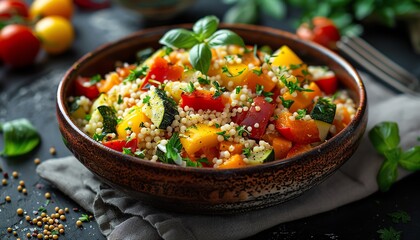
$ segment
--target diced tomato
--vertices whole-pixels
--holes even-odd
[[[247,112],[243,111],[239,112],[236,112],[236,115],[235,116],[231,118],[233,122],[238,123],[236,124],[240,124],[245,118],[247,114]]]
[[[75,95],[78,96],[84,96],[90,99],[91,100],[96,99],[99,95],[100,93],[96,84],[91,84],[90,82],[90,78],[84,77],[80,77],[80,76],[76,79],[75,84]]]
[[[289,116],[293,115],[289,112],[283,112],[278,115],[278,119],[276,119],[275,124],[276,128],[282,136],[291,141],[295,143],[307,144],[320,141],[319,136],[319,132],[316,124],[314,120],[291,120]]]
[[[209,91],[201,90],[195,90],[194,92],[190,93],[182,93],[181,96],[181,107],[189,106],[195,110],[200,110],[198,109],[207,110],[214,110],[220,112],[222,112],[225,106],[223,99],[223,97],[219,96],[215,98],[213,94]]]
[[[249,137],[256,139],[261,139],[261,138],[265,132],[266,128],[271,116],[274,114],[275,105],[265,101],[264,97],[260,96],[254,99],[254,104],[248,111],[245,117],[242,122],[238,123],[240,125],[251,126],[252,130]],[[258,127],[255,127],[255,124],[258,124]]]
[[[129,140],[130,141],[119,139],[115,139],[117,140],[106,141],[108,142],[103,142],[103,145],[119,152],[122,152],[124,148],[129,148],[133,154],[136,151],[137,147],[137,139],[133,139]]]
[[[164,58],[160,57],[156,57],[154,60],[153,64],[151,65],[150,70],[146,76],[141,88],[144,89],[147,84],[149,84],[156,85],[156,84],[149,81],[150,80],[159,81],[157,82],[163,83],[164,80],[169,80],[176,81],[181,79],[183,71],[184,71],[183,67],[178,65],[173,65],[167,62]]]
[[[298,28],[296,33],[299,37],[303,39],[312,41],[334,50],[336,49],[336,42],[340,40],[340,33],[338,29],[335,25],[333,21],[325,17],[318,17],[320,16],[312,18],[311,23],[302,23]]]
[[[315,80],[316,82],[316,83],[323,92],[328,95],[334,94],[337,90],[337,86],[338,84],[337,77],[334,75],[330,75],[332,76],[326,76]]]

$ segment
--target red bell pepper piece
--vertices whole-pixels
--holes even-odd
[[[238,123],[240,125],[251,126],[252,130],[250,133],[250,138],[259,139],[264,135],[267,126],[271,116],[273,115],[275,109],[275,105],[265,101],[264,97],[260,96],[254,99],[254,105],[248,110],[246,115],[242,122]],[[256,123],[258,123],[258,127],[254,127]]]
[[[130,141],[119,139],[115,139],[117,140],[114,140],[103,142],[103,145],[119,152],[123,152],[124,147],[125,148],[129,148],[133,154],[136,151],[137,147],[137,139],[133,139],[129,140]]]
[[[150,80],[154,80],[163,83],[164,80],[173,80],[175,81],[181,79],[184,70],[182,66],[170,64],[164,58],[160,57],[156,57],[154,60],[153,64],[151,65],[150,70],[146,76],[144,81],[141,87],[144,90],[148,83],[149,84],[156,85],[156,84],[149,81]]]
[[[225,105],[221,96],[219,96],[215,98],[213,94],[211,92],[202,90],[195,90],[194,92],[190,93],[182,93],[181,96],[181,107],[189,106],[195,110],[200,110],[198,109],[207,110],[214,110],[220,112],[224,110]]]
[[[90,78],[84,77],[80,77],[80,76],[76,79],[75,84],[75,95],[78,96],[84,96],[90,99],[91,100],[96,99],[99,95],[100,93],[96,84],[91,84],[90,82]]]
[[[337,77],[334,75],[330,75],[332,76],[325,76],[315,80],[316,83],[323,92],[328,95],[334,94],[337,90],[338,82]]]

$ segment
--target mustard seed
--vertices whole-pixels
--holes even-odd
[[[38,239],[42,239],[43,237],[44,236],[40,233],[38,233],[37,237]]]
[[[13,171],[12,174],[13,178],[18,178],[19,175],[17,171]]]
[[[10,233],[14,230],[12,228],[8,227],[7,230],[8,233]]]
[[[58,239],[58,235],[55,234],[51,237],[54,239]]]
[[[54,229],[54,225],[49,225],[49,226],[48,230],[52,231]]]
[[[47,235],[48,234],[48,230],[46,229],[44,229],[43,232],[44,235]]]
[[[49,219],[48,222],[49,224],[53,224],[54,222],[54,220],[53,219]]]
[[[79,227],[81,227],[83,223],[81,222],[83,221],[77,220],[76,222],[76,226]]]
[[[31,218],[28,214],[25,218],[26,221],[30,221],[31,219]]]
[[[21,185],[20,184],[17,188],[17,189],[20,193],[22,190],[23,189]]]
[[[39,158],[35,158],[34,160],[34,164],[38,165],[39,163],[40,165],[41,160]]]
[[[25,182],[22,180],[20,180],[19,183],[20,186],[24,187],[25,186]]]
[[[40,216],[43,218],[47,216],[48,215],[44,212],[42,212]]]
[[[55,155],[56,153],[56,149],[53,147],[52,146],[49,150],[49,151],[51,155]]]
[[[59,228],[59,233],[62,234],[66,233],[65,232],[64,228],[60,229]]]
[[[38,221],[35,217],[32,221],[33,224],[37,224]]]
[[[50,199],[51,198],[51,194],[48,192],[45,193],[45,198]]]
[[[59,211],[59,207],[57,206],[54,208],[55,212],[58,212]]]
[[[58,212],[61,216],[62,215],[65,213],[63,209],[59,209]]]
[[[22,189],[22,193],[26,195],[27,194],[27,190],[28,189],[24,188]]]
[[[18,216],[19,215],[23,215],[24,212],[22,208],[18,208],[17,211]]]
[[[17,231],[13,231],[13,235],[16,236],[17,236]]]
[[[66,207],[64,210],[66,213],[69,213],[69,208]]]
[[[31,236],[31,233],[27,233],[26,236],[27,238],[31,238],[32,234]]]
[[[60,220],[65,221],[66,219],[65,215],[61,215],[60,218]]]
[[[10,196],[6,196],[5,198],[6,202],[11,202],[11,197]]]
[[[63,224],[59,224],[58,227],[60,229],[64,229],[64,225]]]
[[[2,185],[4,186],[8,184],[7,179],[2,179]]]
[[[43,223],[42,221],[38,221],[37,224],[38,227],[42,227]]]

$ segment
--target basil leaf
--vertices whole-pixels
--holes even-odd
[[[159,43],[172,48],[183,48],[188,49],[199,43],[199,42],[194,33],[185,29],[173,29],[168,32],[160,39]]]
[[[26,119],[17,119],[4,123],[1,127],[1,131],[4,135],[4,150],[0,154],[1,155],[9,157],[21,155],[25,154],[29,152],[35,148],[40,142],[40,137],[37,131],[31,123]]]
[[[245,44],[243,40],[240,36],[233,32],[229,30],[223,29],[224,30],[219,30],[213,34],[210,38],[208,42],[211,47],[215,46],[228,45],[237,45],[245,48]]]
[[[117,118],[114,111],[111,107],[103,105],[97,108],[99,112],[103,118],[103,133],[107,134],[110,133],[116,133],[117,119]]]
[[[402,153],[399,163],[404,169],[411,171],[415,171],[420,170],[420,146],[416,146]]]
[[[356,1],[354,5],[355,11],[355,16],[357,20],[361,20],[370,15],[373,11],[375,7],[374,2],[376,1],[374,0],[364,0],[362,1]]]
[[[224,17],[223,21],[229,23],[248,23],[246,24],[254,23],[257,21],[258,15],[258,10],[254,1],[250,1],[245,4],[241,3],[237,4],[228,10],[224,16]]]
[[[398,161],[400,154],[401,156],[401,151],[400,147],[390,151],[386,151],[385,154],[386,158],[384,162],[382,164],[378,173],[377,177],[377,181],[379,189],[384,192],[389,190],[389,189],[392,185],[397,179],[398,175]]]
[[[207,16],[203,18],[202,18],[196,22],[193,26],[193,30],[195,34],[197,34],[200,40],[202,40],[206,39],[212,35],[217,29],[219,23],[219,19],[217,17],[213,16]]]
[[[381,122],[369,131],[369,138],[375,148],[379,153],[383,154],[387,151],[391,150],[399,146],[400,140],[399,131],[397,123],[393,122]]]
[[[212,54],[210,48],[207,44],[203,43],[196,45],[190,50],[189,55],[189,60],[194,68],[200,71],[204,74],[208,74],[207,73],[210,67]]]

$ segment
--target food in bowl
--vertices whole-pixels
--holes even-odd
[[[314,66],[306,64],[292,49],[285,45],[273,52],[268,46],[245,46],[239,36],[227,30],[218,30],[214,29],[206,35],[206,40],[187,47],[177,47],[171,37],[179,33],[188,35],[188,30],[172,30],[160,40],[167,46],[154,50],[148,47],[136,53],[139,59],[138,63],[127,63],[117,62],[115,70],[104,75],[78,76],[74,84],[74,94],[68,98],[72,120],[87,134],[95,140],[112,149],[145,160],[191,167],[205,167],[221,169],[242,167],[261,164],[279,159],[289,158],[307,151],[324,142],[341,131],[349,123],[356,112],[355,104],[345,89],[339,89],[337,75],[325,66]],[[207,17],[198,21],[193,27],[194,32],[202,23],[219,22],[215,17]],[[216,37],[222,34],[228,34],[223,43]],[[197,46],[206,49],[195,52]],[[219,44],[211,44],[215,38]],[[179,44],[185,46],[185,40]]]

